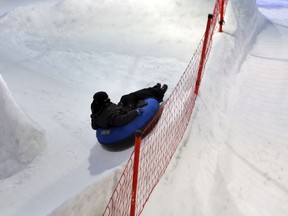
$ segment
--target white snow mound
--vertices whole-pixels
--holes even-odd
[[[33,122],[25,115],[14,99],[1,75],[0,76],[0,120],[1,124],[0,129],[0,179],[9,177],[10,176],[21,170],[28,164],[38,155],[40,151],[45,145],[44,132]]]

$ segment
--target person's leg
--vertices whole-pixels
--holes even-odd
[[[136,106],[138,101],[140,100],[144,100],[148,98],[155,98],[160,104],[163,100],[164,95],[167,90],[168,87],[165,83],[161,88],[161,84],[160,83],[156,83],[158,84],[152,87],[142,89],[131,93],[127,95],[122,96],[119,104],[120,104],[123,106]]]
[[[117,104],[120,105],[123,107],[127,107],[128,106],[132,107],[136,107],[136,105],[138,100],[135,94],[133,93],[135,92],[125,95],[122,96],[119,103]]]

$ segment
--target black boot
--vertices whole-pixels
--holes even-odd
[[[162,93],[165,94],[166,90],[167,92],[168,87],[165,83],[161,88]]]
[[[159,83],[158,83],[154,86],[152,87],[154,88],[161,88],[161,84]]]

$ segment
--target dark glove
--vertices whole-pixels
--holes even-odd
[[[141,108],[138,108],[136,109],[137,115],[138,116],[142,115],[143,111]]]

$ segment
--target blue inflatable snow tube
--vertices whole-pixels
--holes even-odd
[[[96,136],[100,144],[105,147],[112,148],[130,144],[131,146],[134,142],[134,135],[137,130],[142,129],[150,122],[157,112],[159,108],[159,104],[157,100],[153,98],[149,98],[144,101],[148,104],[141,108],[143,112],[140,116],[136,116],[132,121],[125,125],[120,127],[114,127],[106,129],[98,129],[96,133]]]

